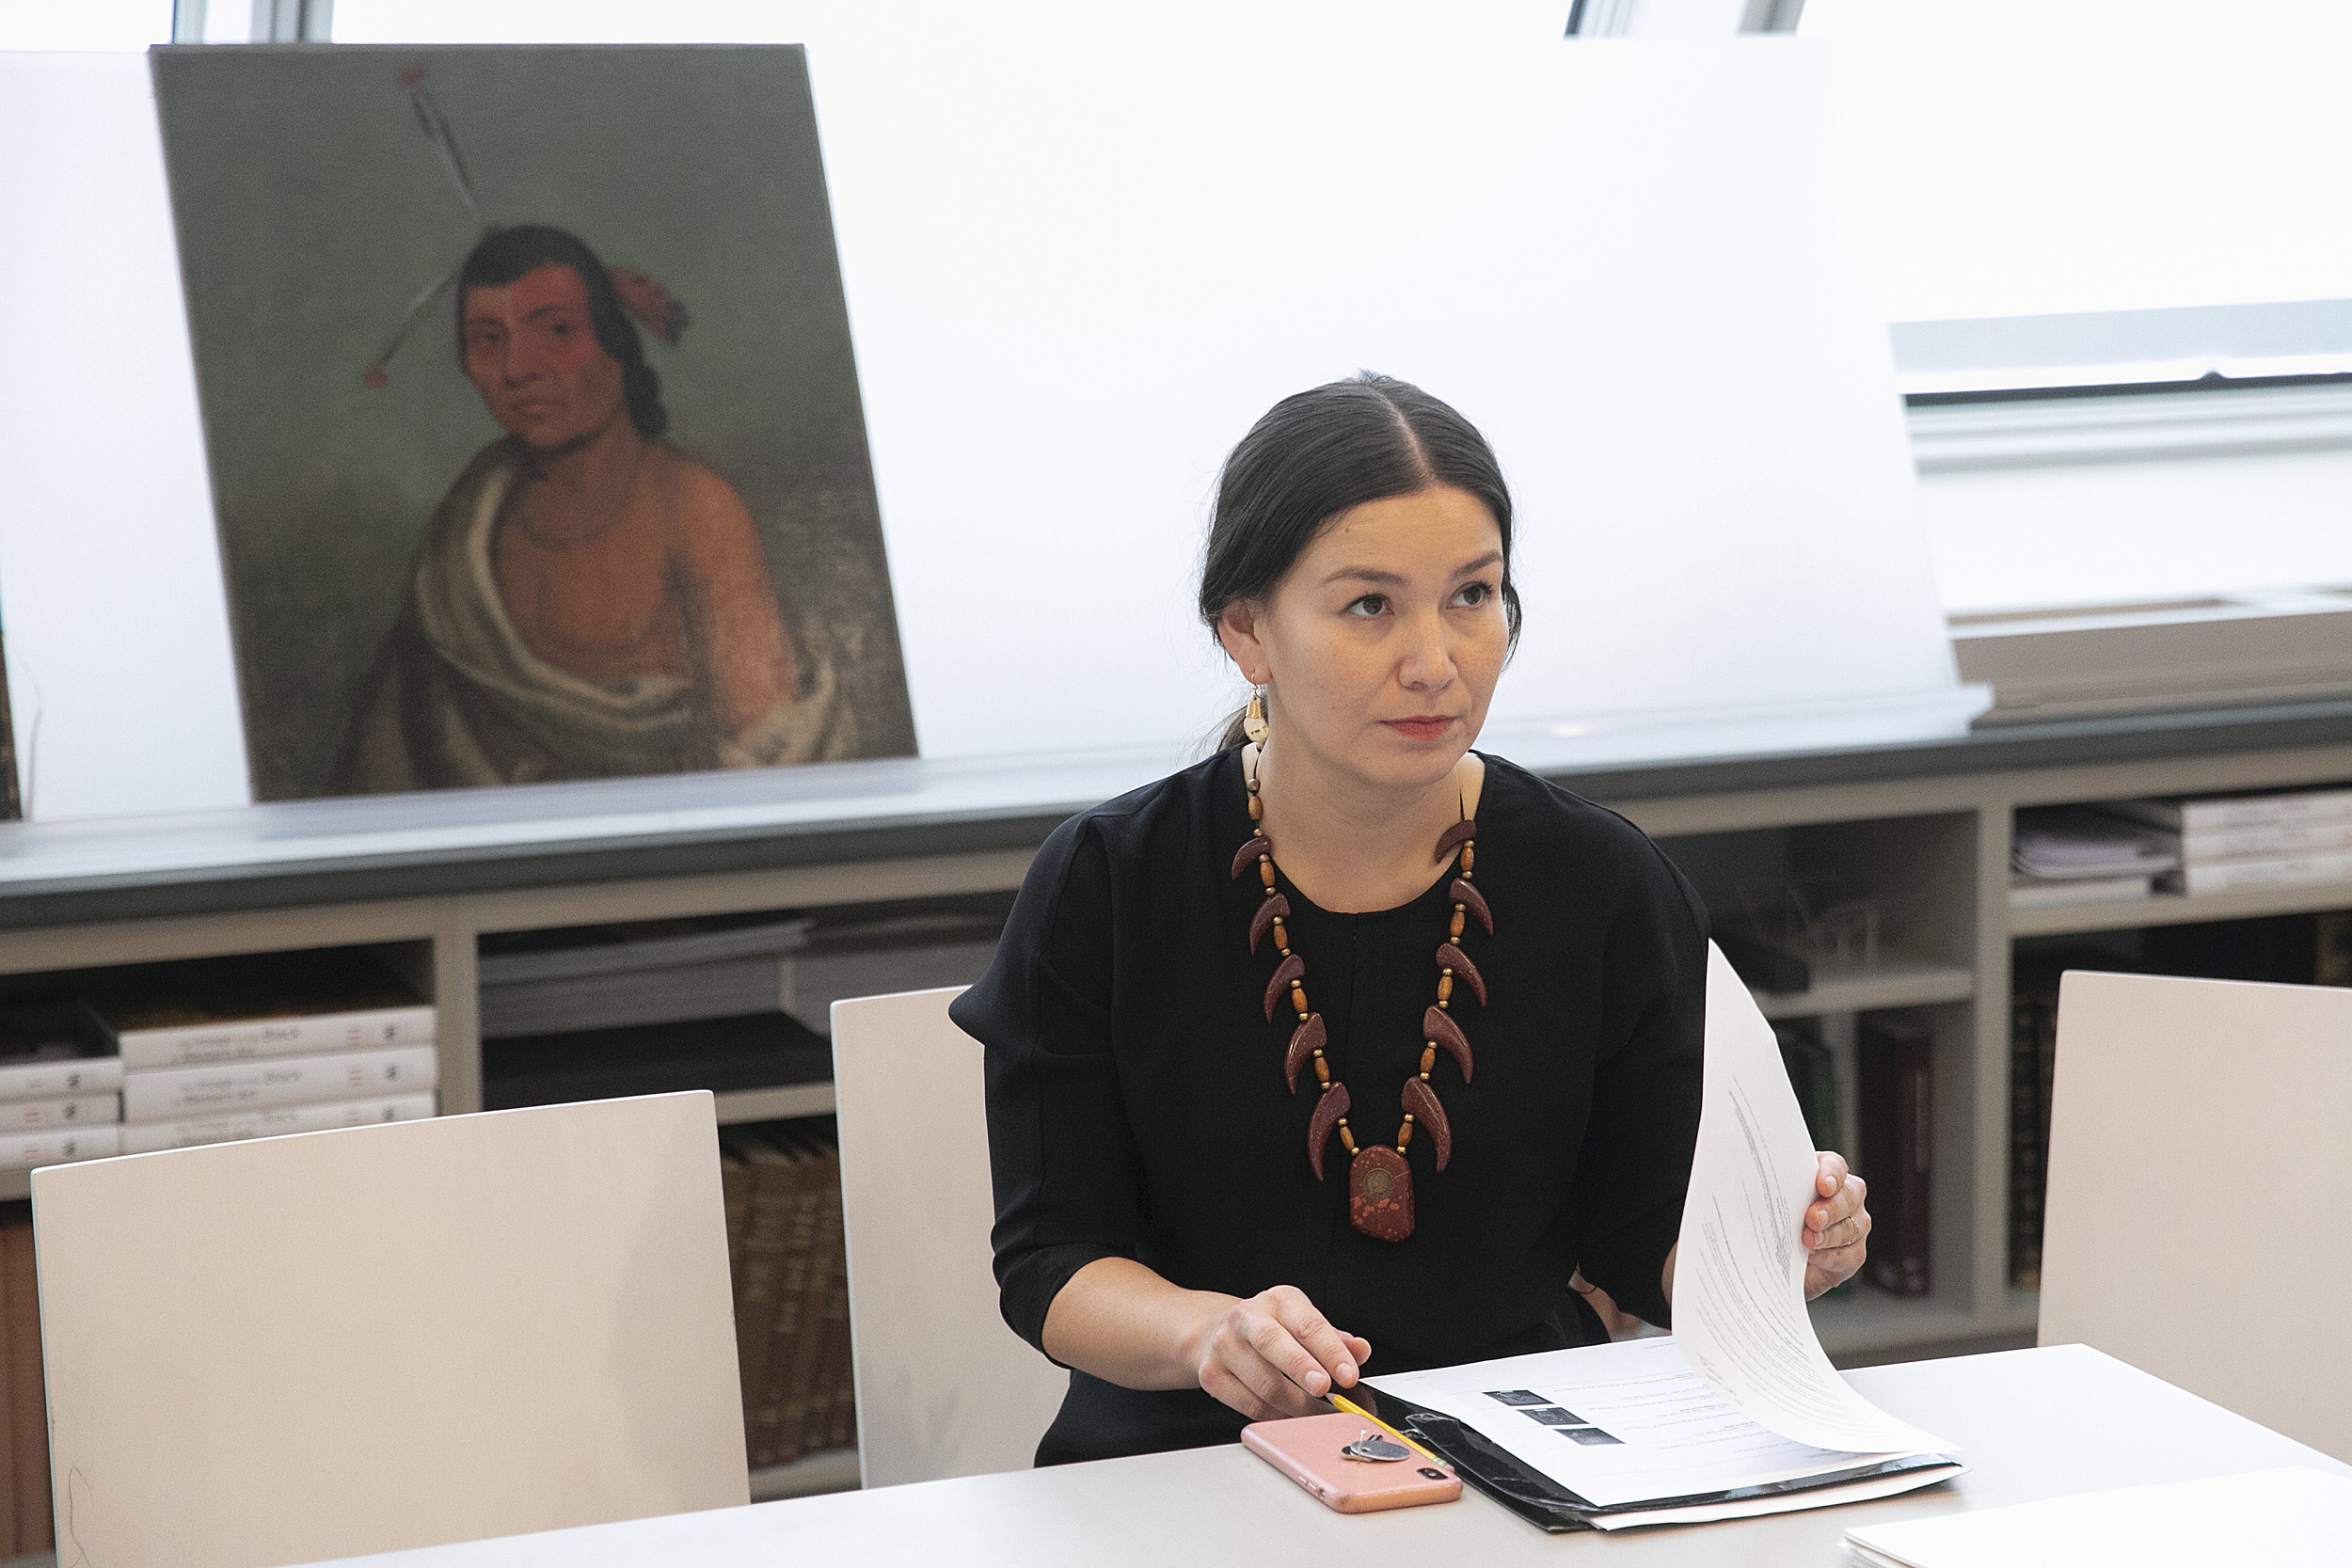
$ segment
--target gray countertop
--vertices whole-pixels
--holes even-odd
[[[686,775],[266,804],[196,814],[0,826],[0,930],[62,924],[512,889],[1035,847],[1061,819],[1184,765],[1173,753],[1125,752],[936,761],[914,758],[753,772]],[[1481,744],[1604,803],[2352,743],[2352,700],[1990,726],[1952,736],[1894,744],[1708,754],[1704,735],[1683,736],[1672,759],[1606,758],[1534,731]]]

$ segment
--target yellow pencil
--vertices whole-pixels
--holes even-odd
[[[1354,1415],[1372,1423],[1389,1435],[1426,1459],[1441,1465],[1446,1463],[1416,1440],[1385,1422],[1366,1409],[1334,1390],[1325,1397],[1339,1410]]]

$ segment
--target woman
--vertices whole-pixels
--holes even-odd
[[[458,348],[468,379],[505,436],[479,452],[441,501],[421,546],[407,607],[382,649],[338,768],[339,788],[358,793],[806,762],[857,754],[853,725],[822,659],[803,668],[783,625],[755,524],[737,491],[716,470],[663,439],[669,417],[612,277],[584,243],[560,228],[523,226],[491,231],[468,257],[456,279]],[[683,315],[673,311],[661,325],[674,336]]]
[[[1508,493],[1491,450],[1460,415],[1413,386],[1369,374],[1285,399],[1252,429],[1225,465],[1204,563],[1200,610],[1247,680],[1263,737],[1064,823],[1037,856],[989,975],[955,1005],[955,1020],[986,1045],[998,1278],[1009,1324],[1073,1372],[1071,1391],[1037,1455],[1041,1465],[1232,1440],[1244,1420],[1310,1413],[1359,1376],[1599,1341],[1608,1338],[1587,1289],[1651,1323],[1667,1323],[1675,1244],[1698,1116],[1706,961],[1704,911],[1688,885],[1637,828],[1505,762],[1470,752],[1518,628]],[[1804,1229],[1813,1294],[1858,1269],[1868,1227],[1861,1184],[1825,1154]]]

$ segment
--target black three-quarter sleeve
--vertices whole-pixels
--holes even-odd
[[[995,1214],[993,1241],[1001,1310],[1009,1327],[1041,1351],[1047,1309],[1073,1275],[1097,1258],[1136,1255],[1141,1182],[1113,1053],[1112,905],[1108,863],[1100,837],[1085,818],[1073,818],[1049,839],[1031,866],[987,974],[951,1006],[951,1018],[983,1045]]]
[[[1602,1050],[1595,1065],[1593,1108],[1576,1172],[1576,1206],[1585,1220],[1581,1271],[1623,1308],[1654,1324],[1671,1326],[1661,1278],[1664,1259],[1677,1239],[1700,1115],[1708,963],[1703,906],[1681,875],[1653,847],[1658,875],[1641,879],[1612,925],[1607,942]]]

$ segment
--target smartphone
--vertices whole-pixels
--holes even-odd
[[[1383,1462],[1350,1458],[1343,1452],[1367,1435],[1386,1436],[1363,1418],[1344,1412],[1252,1423],[1242,1430],[1243,1443],[1328,1507],[1347,1514],[1453,1501],[1461,1497],[1461,1483],[1451,1468],[1415,1450],[1406,1459]]]

